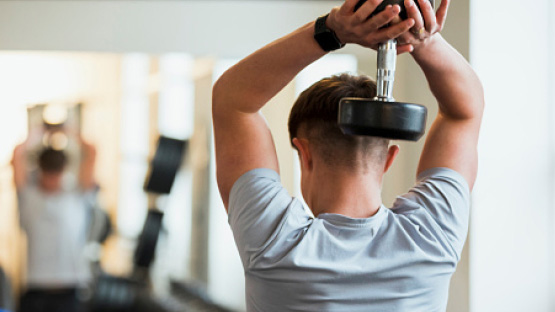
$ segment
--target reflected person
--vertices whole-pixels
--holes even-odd
[[[47,147],[40,152],[37,162],[38,168],[36,175],[29,175],[26,166],[26,155],[30,139],[15,148],[12,163],[14,171],[14,178],[17,191],[20,223],[27,236],[27,273],[26,290],[20,301],[20,312],[69,312],[80,311],[78,296],[79,290],[87,285],[91,278],[90,266],[84,256],[84,248],[87,242],[87,233],[90,211],[96,204],[97,187],[93,177],[96,151],[94,147],[80,139],[81,143],[82,156],[77,184],[73,186],[66,186],[63,178],[67,168],[68,158],[65,152]]]

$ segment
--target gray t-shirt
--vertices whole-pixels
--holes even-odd
[[[300,200],[291,197],[281,184],[279,176],[274,170],[260,168],[247,172],[236,181],[231,191],[228,217],[245,271],[247,311],[373,311],[397,311],[423,312],[446,311],[449,282],[460,256],[467,235],[469,215],[469,187],[464,178],[455,171],[445,168],[434,168],[421,173],[416,184],[408,193],[398,197],[391,209],[381,206],[377,213],[370,218],[356,219],[337,214],[321,214],[315,219],[305,211]]]
[[[42,192],[38,186],[32,184],[18,191],[18,203],[20,215],[20,223],[22,228],[26,233],[28,242],[27,273],[27,281],[28,287],[48,288],[53,287],[77,287],[89,282],[91,275],[89,265],[84,255],[84,248],[87,242],[88,224],[91,210],[96,203],[96,191],[85,192],[78,189],[66,190],[51,194]]]

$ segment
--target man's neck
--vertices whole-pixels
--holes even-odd
[[[332,213],[339,214],[354,218],[366,218],[374,215],[378,210],[382,203],[381,196],[381,176],[373,172],[364,173],[359,174],[347,171],[337,170],[320,170],[313,173],[312,188],[309,193],[309,198],[307,202],[316,216],[322,213]]]

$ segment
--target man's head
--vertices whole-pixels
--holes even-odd
[[[337,124],[339,105],[340,100],[345,97],[373,98],[376,94],[376,83],[370,78],[366,76],[352,76],[347,73],[322,79],[301,93],[292,108],[289,119],[289,130],[291,142],[299,152],[302,162],[304,156],[316,160],[333,170],[340,170],[344,172],[365,174],[371,172],[382,174],[387,170],[398,150],[397,146],[388,149],[389,141],[385,139],[375,137],[353,136],[343,134]]]
[[[39,156],[38,160],[39,172],[40,170],[39,179],[39,183],[42,189],[49,192],[53,192],[58,191],[61,187],[61,182],[64,170],[66,166],[67,162],[67,158],[64,152],[50,148],[45,148],[47,149],[42,150]]]
[[[353,136],[343,134],[337,123],[337,118],[339,110],[339,102],[343,97],[373,98],[376,94],[376,82],[367,76],[353,76],[347,73],[322,79],[303,91],[293,106],[289,119],[289,136],[294,147],[299,150],[298,144],[294,138],[309,140],[315,157],[321,158],[322,162],[339,170],[347,170],[353,172],[366,172],[375,168],[383,168],[387,160],[389,140],[375,137]]]

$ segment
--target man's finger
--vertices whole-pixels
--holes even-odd
[[[397,46],[397,54],[409,53],[413,51],[414,49],[413,45],[411,44],[402,44]]]
[[[373,17],[365,23],[364,27],[365,31],[374,31],[387,24],[393,21],[397,17],[400,12],[400,8],[397,4],[393,6],[389,5],[383,11]]]
[[[384,42],[398,37],[402,34],[406,32],[412,27],[414,26],[414,19],[409,18],[404,21],[398,24],[379,30],[370,35],[375,43]]]
[[[339,11],[343,14],[341,15],[349,15],[353,13],[354,11],[354,9],[359,0],[346,0],[341,6]]]
[[[358,22],[361,23],[365,22],[369,17],[371,14],[383,0],[367,0],[355,13],[355,17]]]
[[[400,35],[397,39],[399,44],[402,45],[411,43],[414,39],[410,33],[408,32],[404,32],[404,33]]]
[[[434,10],[429,0],[418,0],[420,5],[420,7],[424,21],[425,27],[428,32],[433,33],[436,29],[436,18]]]
[[[414,1],[415,0],[405,0],[405,7],[407,12],[407,16],[410,18],[414,19],[415,23],[413,27],[414,33],[417,38],[419,37],[419,32],[423,32],[424,28],[424,20],[420,12],[420,11]]]
[[[446,18],[450,0],[442,0],[440,6],[437,11],[436,14],[436,20],[440,30],[443,28],[444,24]]]

